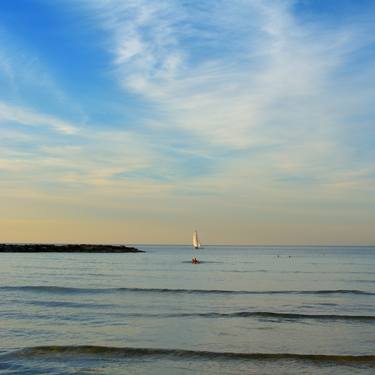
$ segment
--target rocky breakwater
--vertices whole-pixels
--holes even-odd
[[[51,252],[60,253],[143,253],[145,252],[134,247],[130,247],[122,245],[84,244],[0,244],[0,252],[30,253],[34,252],[41,253],[47,253]]]

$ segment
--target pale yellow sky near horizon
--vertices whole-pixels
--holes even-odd
[[[370,210],[313,207],[308,211],[303,207],[291,207],[287,200],[284,204],[271,199],[267,204],[265,198],[252,199],[248,196],[242,197],[238,194],[230,199],[231,194],[196,197],[178,197],[174,194],[133,195],[129,198],[112,195],[106,191],[100,194],[91,194],[88,189],[87,194],[81,193],[73,200],[59,196],[18,197],[8,198],[0,197],[2,212],[0,220],[0,242],[69,243],[181,244],[190,244],[193,230],[198,229],[202,243],[208,244],[281,245],[374,245],[374,225]]]
[[[166,223],[162,224],[155,222],[150,222],[143,224],[124,222],[91,222],[73,221],[65,222],[61,220],[0,220],[1,232],[0,242],[7,243],[102,243],[125,244],[191,244],[193,226],[171,230],[170,224]],[[363,240],[372,234],[372,226],[363,226],[359,225],[353,228],[352,224],[343,226],[313,227],[306,228],[305,224],[281,224],[276,227],[256,224],[250,225],[245,228],[238,228],[238,234],[232,231],[226,236],[219,234],[229,228],[225,225],[215,228],[211,225],[205,225],[199,228],[200,240],[207,245],[223,244],[244,245],[358,245],[375,245],[375,242]],[[351,231],[357,232],[357,237],[350,236]],[[243,236],[242,230],[248,231],[248,236]],[[143,225],[149,225],[146,229]]]

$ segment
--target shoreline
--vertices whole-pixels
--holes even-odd
[[[64,244],[60,245],[56,244],[0,244],[0,253],[53,253],[51,252],[58,253],[143,253],[146,252],[133,247],[123,245],[83,244]]]

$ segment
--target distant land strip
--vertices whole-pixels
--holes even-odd
[[[52,252],[57,253],[143,253],[145,252],[134,247],[130,247],[123,245],[116,245],[94,244],[0,244],[0,252],[25,253],[31,252],[40,253],[48,253]]]

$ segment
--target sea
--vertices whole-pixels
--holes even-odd
[[[375,247],[207,246],[200,250],[193,250],[191,246],[155,245],[137,245],[146,253],[126,254],[0,253],[0,374],[202,374],[266,374],[270,375],[293,374],[338,374],[342,375],[375,374]],[[190,264],[194,255],[200,260],[200,264]]]

